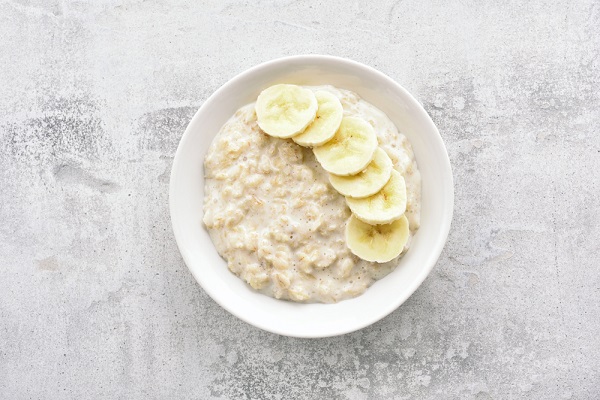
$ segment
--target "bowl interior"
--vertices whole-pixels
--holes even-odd
[[[390,78],[369,67],[349,60],[325,56],[297,56],[272,61],[253,68],[235,77],[213,94],[193,117],[178,147],[172,170],[170,188],[170,210],[175,236],[182,255],[192,274],[208,294],[225,309],[248,323],[271,332],[296,337],[326,337],[350,332],[371,324],[389,314],[410,296],[423,281],[434,265],[444,245],[451,222],[453,203],[453,185],[450,165],[445,147],[435,126],[425,111],[413,97]],[[361,296],[335,304],[299,304],[274,299],[255,292],[227,269],[225,261],[219,256],[202,224],[204,188],[203,161],[210,143],[221,127],[239,107],[254,101],[261,90],[275,83],[293,83],[303,85],[329,84],[356,92],[364,99],[385,112],[412,144],[422,177],[422,203],[421,226],[414,237],[411,248],[400,261],[399,265],[390,275],[378,281]]]

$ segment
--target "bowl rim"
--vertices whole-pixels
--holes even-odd
[[[306,338],[322,338],[342,335],[363,329],[386,317],[404,303],[421,285],[436,264],[446,244],[453,217],[454,205],[454,182],[451,165],[447,149],[437,127],[427,112],[416,98],[395,80],[377,69],[353,60],[338,56],[315,54],[303,54],[276,58],[253,66],[236,75],[221,86],[207,98],[192,117],[179,141],[171,169],[169,188],[169,209],[172,228],[178,248],[186,265],[196,281],[209,296],[218,304],[234,316],[251,325],[266,331],[289,337]],[[365,318],[351,327],[325,332],[321,334],[299,334],[258,322],[230,307],[220,300],[220,296],[207,285],[203,284],[203,279],[198,269],[190,267],[190,256],[183,243],[181,228],[175,218],[176,212],[175,201],[176,193],[174,181],[180,169],[181,159],[180,155],[184,144],[192,133],[191,127],[195,124],[206,107],[230,87],[235,85],[240,81],[256,72],[279,64],[300,61],[311,63],[323,61],[342,63],[377,76],[399,91],[414,105],[429,128],[435,132],[435,139],[444,151],[444,157],[440,161],[447,172],[445,178],[449,179],[449,190],[445,199],[444,209],[447,210],[447,215],[440,224],[440,235],[437,242],[429,256],[430,262],[426,263],[413,281],[408,285],[404,295],[393,298],[385,309],[379,311],[369,318]]]

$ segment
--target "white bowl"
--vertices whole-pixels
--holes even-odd
[[[196,280],[215,301],[235,316],[261,329],[283,335],[298,337],[325,337],[344,334],[363,328],[381,319],[399,307],[421,284],[434,266],[444,246],[452,219],[454,191],[450,162],[443,142],[436,127],[424,109],[404,88],[387,76],[368,66],[338,57],[315,55],[305,55],[281,58],[258,65],[233,78],[209,97],[194,116],[183,135],[174,159],[170,183],[170,210],[174,234],[182,256]],[[329,84],[356,92],[364,99],[382,110],[411,142],[422,177],[422,200],[421,225],[408,252],[401,258],[398,266],[392,273],[375,283],[361,296],[334,304],[301,304],[274,299],[256,292],[239,278],[229,271],[224,260],[220,257],[202,223],[204,190],[203,161],[209,145],[223,124],[242,106],[254,101],[261,90],[276,83],[293,83],[303,85],[316,85]]]

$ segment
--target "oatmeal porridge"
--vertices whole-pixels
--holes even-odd
[[[218,252],[227,262],[229,269],[253,288],[269,296],[300,302],[316,302],[331,303],[360,295],[376,280],[383,278],[395,268],[401,255],[408,250],[412,236],[419,226],[420,214],[421,179],[410,143],[384,113],[352,92],[330,86],[301,88],[318,93],[318,112],[314,101],[302,105],[302,112],[316,113],[315,125],[327,96],[333,95],[341,105],[339,121],[335,121],[335,136],[322,145],[302,118],[291,121],[298,126],[277,137],[267,135],[259,125],[257,119],[258,106],[253,103],[240,108],[224,125],[212,143],[205,159],[204,223]],[[405,225],[405,237],[391,260],[367,261],[356,254],[366,250],[350,250],[348,229],[385,226],[390,227],[397,223]],[[321,155],[318,150],[334,143],[343,126],[357,123],[353,118],[368,122],[364,129],[374,131],[376,139],[373,145],[366,138],[363,146],[371,153],[363,160],[353,160],[359,171],[345,170],[349,163],[335,164],[337,159]],[[384,165],[389,156],[392,168],[376,190],[382,192],[401,187],[404,204],[375,212],[369,208],[378,203],[377,194],[363,193],[371,197],[354,199],[349,191],[360,189],[362,183],[351,181],[352,177],[368,168],[385,169],[376,164],[378,159]],[[357,234],[353,239],[367,243],[368,239]],[[339,176],[331,173],[328,162]]]

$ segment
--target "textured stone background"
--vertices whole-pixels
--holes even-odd
[[[600,1],[462,1],[330,2],[229,2],[104,0],[100,1],[0,0],[0,399],[600,399],[600,381],[600,7]],[[194,281],[178,253],[170,227],[167,192],[170,167],[181,134],[195,111],[212,92],[236,74],[256,64],[282,55],[321,53],[348,57],[381,69],[417,96],[440,128],[454,168],[456,195],[455,217],[447,246],[431,276],[401,308],[372,327],[342,337],[300,341],[263,332],[235,319],[211,300]]]

